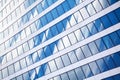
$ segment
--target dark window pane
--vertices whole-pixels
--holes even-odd
[[[105,36],[104,38],[103,36],[103,40],[105,44],[107,47],[108,48],[114,47],[113,46],[113,44],[109,36]]]
[[[105,44],[104,44],[102,39],[99,39],[95,41],[96,44],[100,52],[106,50],[106,48]]]
[[[114,12],[110,12],[108,15],[109,18],[113,25],[119,22],[119,19],[118,21],[117,17]]]
[[[96,61],[102,73],[103,72],[108,70],[108,68],[106,64],[103,59],[100,59]]]
[[[112,56],[108,56],[104,58],[105,61],[109,69],[112,69],[116,67],[116,66],[112,58],[110,57]]]
[[[111,23],[110,21],[106,15],[102,17],[101,16],[101,20],[105,28],[107,28],[113,25]]]
[[[101,19],[98,19],[94,21],[94,23],[98,31],[100,31],[104,30],[104,28],[103,23],[99,20]]]
[[[115,46],[119,44],[120,44],[120,39],[116,32],[112,32],[114,33],[110,34],[110,36]]]
[[[86,77],[87,78],[93,76],[93,74],[88,65],[83,65],[85,66],[82,66],[83,71]]]
[[[116,53],[111,55],[111,56],[118,67],[119,65],[120,67],[120,57],[119,52]]]

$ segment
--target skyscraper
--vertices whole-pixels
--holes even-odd
[[[120,80],[120,22],[120,0],[0,0],[0,80]]]

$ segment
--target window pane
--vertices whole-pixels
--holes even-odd
[[[88,18],[89,16],[89,15],[86,9],[84,8],[83,7],[80,11],[84,19]]]
[[[111,26],[112,26],[112,24],[106,15],[102,17],[101,16],[101,20],[105,28],[107,28]]]
[[[86,45],[84,46],[81,47],[81,48],[85,56],[88,57],[92,55],[88,46]]]
[[[74,33],[69,34],[68,36],[70,40],[71,44],[73,44],[77,42],[76,35],[75,37]]]
[[[23,79],[26,80],[30,80],[30,78],[28,72],[27,72],[23,74]]]
[[[96,44],[98,49],[99,49],[100,52],[106,50],[106,47],[102,39],[99,39],[95,41]]]
[[[96,61],[102,73],[103,72],[108,70],[108,68],[106,64],[103,59],[100,59]]]
[[[89,65],[94,75],[98,74],[99,72],[100,74],[100,71],[96,63],[97,62],[93,62],[89,63]]]
[[[28,66],[32,64],[33,64],[32,55],[30,55],[26,57],[26,61]]]
[[[26,41],[23,45],[24,52],[28,51],[29,49],[29,47],[27,42]]]
[[[82,68],[76,68],[75,71],[78,78],[78,80],[84,80],[85,78],[85,76],[82,70],[80,69]]]
[[[77,58],[74,52],[75,51],[72,51],[68,53],[68,55],[70,59],[71,63],[73,63],[77,62]]]
[[[37,52],[33,52],[35,53],[32,53],[32,58],[34,63],[39,61],[39,57]]]
[[[16,72],[20,70],[20,64],[21,63],[17,62],[15,64],[14,62],[15,72]]]
[[[98,31],[102,31],[104,28],[103,24],[100,19],[98,19],[94,21],[94,23]]]
[[[58,69],[62,68],[63,67],[64,67],[63,63],[61,59],[61,57],[59,57],[55,59],[56,64]]]
[[[95,43],[93,42],[89,43],[88,45],[93,55],[94,54],[95,54],[99,52],[97,47]]]
[[[33,80],[37,78],[37,77],[36,73],[34,69],[33,69],[29,71],[29,74],[30,80]]]
[[[116,53],[111,55],[112,59],[113,59],[117,66],[120,66],[120,61],[119,63],[120,59],[120,55],[119,54],[120,52],[118,52]]]
[[[75,50],[75,53],[79,61],[80,60],[81,60],[85,58],[85,57],[81,49],[82,48],[79,48]]]
[[[90,4],[86,6],[86,8],[90,15],[92,15],[96,13],[92,5],[93,4]]]
[[[57,69],[56,65],[53,59],[52,61],[48,62],[50,67],[51,72],[56,71],[54,70],[58,70]]]
[[[84,38],[80,30],[77,30],[74,32],[78,41],[80,41],[84,39]]]
[[[96,11],[98,12],[102,10],[102,8],[98,0],[96,0],[92,3]]]
[[[88,65],[83,65],[85,66],[82,66],[83,71],[86,77],[87,78],[93,76],[93,74]]]
[[[104,58],[105,61],[109,69],[112,69],[116,67],[116,66],[112,58],[110,57],[112,56],[108,56]]]
[[[89,23],[87,26],[89,30],[92,35],[97,33],[98,32],[95,25],[93,23]]]
[[[69,80],[67,73],[65,73],[61,75],[61,79],[64,80]]]
[[[109,36],[105,36],[104,38],[103,36],[103,40],[107,47],[108,48],[114,47],[113,46],[113,44]]]
[[[77,13],[74,13],[75,18],[77,22],[78,23],[82,21],[83,20],[81,15],[79,11],[75,12]]]
[[[65,66],[67,66],[71,64],[69,58],[67,54],[66,54],[62,56],[62,59]]]
[[[22,69],[26,67],[27,65],[25,59],[25,58],[21,60],[20,59],[20,64]]]
[[[14,72],[14,66],[13,65],[9,65],[8,68],[9,75],[13,74]]]
[[[13,59],[14,58],[16,58],[18,56],[17,51],[15,48],[12,52]]]
[[[22,45],[17,48],[18,54],[19,55],[21,55],[23,53],[23,49]]]
[[[115,46],[119,44],[120,44],[120,39],[118,35],[117,36],[116,32],[114,32],[110,34],[110,38],[111,38],[113,43],[114,43]]]
[[[2,71],[3,78],[7,77],[8,76],[8,72],[7,68],[4,68]]]
[[[99,1],[103,8],[105,8],[109,6],[108,1],[106,0],[99,0]]]
[[[85,38],[89,37],[91,34],[87,27],[88,26],[85,26],[81,28],[81,30]]]
[[[69,71],[68,74],[70,80],[77,80],[77,78],[75,73],[72,69],[72,71]]]
[[[113,25],[119,22],[119,19],[118,21],[117,17],[114,12],[110,12],[108,15],[109,18]]]

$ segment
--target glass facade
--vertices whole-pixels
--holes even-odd
[[[120,68],[120,27],[120,10],[119,6],[120,2],[119,0],[65,0],[0,0],[0,30],[1,28],[0,37],[0,79],[17,80],[34,80],[38,79],[40,80],[44,80],[44,76],[46,80],[81,80],[88,79],[97,75],[99,75],[113,69]],[[118,75],[114,77],[108,76],[102,80],[120,80]],[[93,61],[89,62],[84,60],[86,60],[93,57]],[[98,55],[103,54],[101,57],[97,56],[95,61],[94,56]],[[75,68],[69,68],[69,70],[65,68],[72,66]],[[117,47],[119,47],[119,50],[112,50]],[[79,62],[87,64],[81,65],[83,64],[78,64]],[[62,70],[66,69],[65,71]]]

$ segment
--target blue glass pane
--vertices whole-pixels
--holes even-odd
[[[29,0],[30,5],[34,3],[36,1],[32,0]]]
[[[33,69],[29,71],[29,75],[31,80],[35,80],[37,77],[36,73],[34,69]]]
[[[89,30],[91,34],[94,34],[98,32],[95,25],[92,23],[90,23],[87,25]]]
[[[116,67],[116,66],[113,60],[110,56],[108,56],[104,58],[105,61],[109,69],[112,69]]]
[[[105,36],[104,38],[103,36],[103,40],[107,48],[109,48],[113,47],[113,44],[109,36]]]
[[[83,34],[84,37],[86,38],[90,36],[91,34],[87,27],[88,26],[85,26],[81,28],[81,30]]]
[[[46,14],[47,21],[49,22],[53,20],[52,14],[50,12]]]
[[[61,5],[60,5],[57,7],[57,11],[59,15],[61,15],[65,12],[64,11]]]
[[[29,5],[29,0],[25,0],[24,5],[25,8],[29,7],[30,3]]]
[[[119,19],[118,21],[117,17],[114,12],[110,12],[108,15],[108,16],[110,20],[113,25],[119,22]]]
[[[65,10],[65,12],[69,10],[70,10],[70,8],[69,4],[65,1],[62,5],[64,10]]]
[[[38,13],[41,13],[43,10],[41,3],[37,5],[37,9]],[[50,1],[52,0],[48,0]]]
[[[58,17],[58,13],[56,9],[56,8],[51,11],[51,12],[53,16],[54,19]],[[49,0],[49,1],[50,1],[51,0]]]
[[[27,15],[24,15],[22,18],[22,22],[24,25],[27,21],[28,23],[28,19]]]
[[[84,80],[85,78],[85,76],[82,70],[80,69],[82,68],[77,68],[75,69],[76,75],[78,78],[78,80]]]
[[[120,0],[108,0],[110,4],[110,5],[115,3],[116,2]]]
[[[40,20],[42,24],[42,26],[46,25],[48,23],[46,17],[44,16],[40,18]]]
[[[68,3],[71,9],[72,8],[76,5],[76,4],[75,0],[66,0]]]
[[[119,35],[120,38],[120,30],[117,30],[117,34]]]
[[[102,17],[101,16],[101,20],[105,28],[107,28],[113,25],[111,23],[110,21],[106,15]]]
[[[53,35],[54,36],[56,36],[58,33],[58,31],[55,24],[54,26],[53,26],[50,28],[51,32]]]
[[[120,78],[120,74],[113,76],[113,79],[115,80],[119,80]]]
[[[53,0],[46,0],[49,6],[53,4],[54,3]],[[54,1],[56,2],[58,0]]]
[[[117,16],[119,19],[120,22],[120,8],[119,8],[115,10],[115,12]]]
[[[107,71],[108,69],[108,68],[106,64],[103,59],[100,59],[96,61],[99,67],[101,72]]]
[[[44,49],[40,49],[38,52],[39,58],[40,60],[45,58],[45,54],[43,50]]]
[[[93,74],[88,65],[83,65],[85,66],[82,66],[83,71],[86,77],[87,78],[93,76]]]
[[[49,46],[47,46],[44,48],[45,56],[47,57],[51,55],[52,54],[50,49]]]
[[[43,76],[44,74],[42,66],[43,68],[43,65],[36,68],[37,78],[38,76],[38,78]]]
[[[119,44],[120,44],[120,39],[118,35],[117,36],[116,32],[112,32],[114,33],[110,34],[110,36],[115,46]]]
[[[46,38],[49,39],[53,37],[52,33],[51,32],[49,28],[47,31],[46,29]]]
[[[37,20],[36,23],[36,27],[38,31],[42,26],[42,25],[40,20]]]
[[[31,54],[32,56],[32,58],[34,63],[39,61],[39,57],[37,53],[38,52],[35,52]]]
[[[116,53],[110,56],[112,57],[114,61],[117,66],[120,66],[120,56],[118,51],[117,53]]]
[[[36,46],[40,44],[41,40],[39,36],[40,35],[38,35],[34,37],[34,45]]]
[[[98,19],[94,21],[94,23],[98,31],[102,31],[104,28],[103,23],[99,20],[101,19]]]
[[[62,23],[60,21],[57,25],[58,32],[61,33],[64,29],[64,27]]]
[[[42,3],[42,6],[45,10],[48,6],[47,0],[44,0],[40,3]]]

